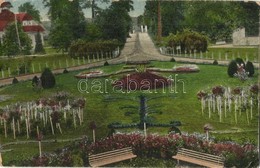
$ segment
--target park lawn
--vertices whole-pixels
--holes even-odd
[[[88,60],[82,58],[72,59],[69,55],[65,54],[54,54],[42,56],[24,56],[5,58],[1,58],[0,56],[0,70],[4,69],[2,73],[2,71],[0,71],[0,78],[6,77],[5,78],[9,77],[13,77],[18,75],[18,67],[19,67],[24,64],[26,65],[26,74],[31,73],[33,73],[42,72],[45,67],[49,67],[51,69],[57,69],[64,68],[81,65],[89,63],[88,62]],[[93,62],[92,58],[91,60],[90,58],[90,62]],[[2,75],[4,71],[4,76]],[[11,69],[9,71],[8,67],[9,68]],[[9,72],[10,72],[10,76],[9,76]]]
[[[178,74],[176,78],[183,80],[186,93],[182,93],[183,89],[183,83],[177,83],[177,89],[178,93],[162,93],[162,90],[158,90],[158,93],[153,92],[145,95],[149,98],[161,96],[161,98],[155,99],[147,102],[148,106],[159,106],[153,109],[162,114],[149,114],[153,121],[157,123],[168,123],[173,120],[177,120],[182,122],[181,131],[190,133],[197,132],[203,133],[203,128],[204,124],[209,123],[213,126],[214,130],[219,131],[230,130],[235,127],[244,131],[244,133],[220,134],[213,134],[216,138],[223,139],[230,138],[240,143],[245,139],[257,142],[257,133],[258,123],[257,119],[258,111],[254,107],[254,118],[248,126],[244,112],[238,119],[238,124],[234,124],[234,117],[230,114],[220,123],[216,113],[213,114],[211,119],[208,118],[207,110],[202,116],[201,109],[201,105],[196,95],[198,91],[203,90],[210,91],[212,87],[220,85],[227,86],[233,88],[237,86],[249,86],[256,83],[258,74],[243,83],[236,78],[230,78],[227,74],[227,67],[223,66],[205,65],[198,65],[200,69],[200,73],[182,74]],[[34,91],[31,85],[31,81],[23,82],[13,85],[4,87],[0,89],[0,94],[7,95],[14,95],[12,99],[0,103],[0,107],[6,105],[13,103],[34,100],[41,97],[48,96],[58,91],[66,91],[72,93],[73,95],[83,97],[87,99],[85,110],[84,121],[83,125],[78,127],[76,130],[72,129],[63,129],[64,135],[57,133],[55,136],[49,135],[44,136],[44,139],[52,139],[57,138],[61,139],[72,138],[76,138],[87,135],[91,141],[92,135],[92,131],[87,127],[91,121],[95,121],[97,125],[96,135],[97,139],[107,136],[110,130],[106,126],[112,122],[133,123],[139,121],[138,108],[138,96],[143,93],[138,92],[130,93],[113,93],[113,88],[109,83],[108,88],[108,94],[92,93],[80,93],[77,86],[79,80],[73,77],[81,71],[77,71],[66,74],[56,75],[57,84],[54,88],[38,92]],[[179,65],[179,63],[165,62],[152,62],[152,65],[159,68],[171,68],[175,65]],[[92,70],[100,69],[107,73],[119,70],[124,65],[110,65],[110,66],[96,68]],[[168,133],[169,128],[148,128],[148,133],[155,133],[164,134]],[[107,95],[117,98],[115,101],[104,102]],[[13,141],[11,136],[6,139],[1,135],[1,142],[5,142]],[[121,108],[128,105],[134,105],[138,109],[123,109]],[[138,131],[138,129],[125,129],[116,131],[124,132]],[[124,114],[128,111],[132,111],[134,114],[127,116]],[[174,74],[165,73],[161,75],[167,77]],[[120,75],[108,79],[120,79],[121,75]],[[89,85],[93,81],[98,79],[89,79]],[[100,78],[101,82],[104,82],[105,78]],[[27,145],[22,148],[27,151]],[[19,139],[25,139],[25,137],[19,137]],[[36,151],[38,147],[33,147]],[[248,133],[246,130],[250,130]],[[16,154],[14,150],[13,154]]]
[[[20,160],[24,160],[29,159],[33,156],[39,155],[39,151],[38,142],[34,143],[26,144],[12,145],[8,146],[4,149],[12,149],[12,151],[7,151],[9,152],[2,153],[3,165],[7,165],[9,163],[10,165],[8,166],[12,166],[12,162],[14,165],[18,165],[14,163],[16,163],[20,161]],[[50,143],[42,143],[42,147],[43,153],[48,152],[52,152],[58,149],[60,149],[67,145],[68,145],[72,142],[60,142],[58,143],[52,142]]]
[[[220,53],[221,55],[221,60],[225,60],[225,54],[227,54],[227,56],[228,60],[239,57],[246,61],[246,58],[248,58],[249,61],[254,62],[259,61],[258,52],[259,54],[259,47],[249,48],[241,47],[223,48],[210,48],[209,46],[208,51],[208,56],[211,57],[211,53],[214,53],[214,58],[218,60],[219,56]],[[203,55],[206,56],[206,55],[207,54]],[[247,54],[247,57],[246,56]]]

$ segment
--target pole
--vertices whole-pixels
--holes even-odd
[[[158,26],[157,39],[160,43],[161,39],[162,33],[162,29],[161,14],[161,4],[160,0],[158,0]]]
[[[21,51],[21,44],[19,35],[17,21],[16,14],[14,14],[15,18],[15,24],[17,37],[19,48],[20,53]]]

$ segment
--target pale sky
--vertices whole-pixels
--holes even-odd
[[[42,19],[43,20],[47,20],[48,18],[46,14],[48,9],[46,9],[42,3],[42,0],[5,0],[11,2],[14,8],[10,9],[14,12],[17,13],[18,9],[18,5],[19,6],[24,3],[29,1],[30,2],[34,5],[36,9],[40,11]],[[136,17],[144,13],[145,0],[133,0],[134,4],[134,11],[132,11],[130,12],[130,16]],[[84,9],[85,17],[90,18],[91,18],[91,10],[89,9]],[[104,4],[98,4],[99,7],[103,8],[107,8],[109,5],[110,4],[106,4],[102,3]],[[6,1],[4,0],[0,0],[0,2]]]

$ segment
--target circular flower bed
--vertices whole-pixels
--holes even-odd
[[[77,75],[75,75],[76,78],[81,79],[91,78],[99,76],[103,74],[103,71],[95,70],[97,71],[83,72]]]
[[[121,85],[120,86],[124,89],[131,90],[142,90],[153,89],[162,88],[169,85],[172,82],[166,78],[157,75],[149,72],[137,72],[139,73],[135,73],[125,76],[121,79],[117,81],[112,85],[117,86]]]

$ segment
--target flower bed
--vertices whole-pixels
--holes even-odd
[[[92,78],[101,76],[103,73],[103,71],[95,70],[97,71],[83,72],[82,72],[77,75],[75,75],[76,78],[81,79]]]
[[[146,139],[140,134],[136,133],[130,134],[114,134],[113,136],[107,137],[96,142],[91,144],[85,139],[78,143],[75,143],[61,150],[57,151],[53,154],[45,154],[43,158],[35,157],[29,160],[18,162],[23,166],[77,166],[84,166],[79,164],[80,163],[89,166],[86,161],[89,154],[94,154],[109,151],[126,147],[132,147],[135,154],[139,157],[145,157],[149,158],[153,157],[158,158],[166,158],[171,159],[171,157],[177,153],[178,148],[182,148],[182,147],[202,152],[216,155],[224,157],[225,161],[225,167],[245,167],[251,164],[250,166],[257,166],[258,162],[258,153],[257,148],[254,144],[246,143],[241,145],[233,142],[222,142],[206,141],[199,136],[193,135],[185,135],[171,134],[163,136],[157,135],[148,135]]]
[[[119,86],[127,90],[144,90],[162,88],[168,86],[171,82],[171,81],[161,76],[154,74],[150,72],[136,72],[138,73],[133,73],[129,75],[125,76],[121,79],[117,81],[112,85],[117,86]]]
[[[180,73],[188,73],[199,72],[199,67],[197,65],[187,64],[188,65],[184,65],[176,66],[171,69],[154,68],[147,68],[147,71],[158,72],[165,72]]]
[[[66,125],[66,127],[75,127],[79,124],[80,126],[83,122],[83,110],[85,106],[85,99],[73,97],[73,96],[66,92],[58,92],[57,94],[51,95],[47,98],[41,98],[35,101],[30,102],[18,103],[6,106],[5,108],[0,108],[0,115],[1,129],[3,129],[4,135],[6,137],[12,133],[15,140],[17,136],[26,134],[27,138],[36,136],[36,127],[38,127],[41,132],[46,135],[50,132],[54,135],[56,132],[60,132],[62,135],[62,127],[65,127],[64,122]]]

